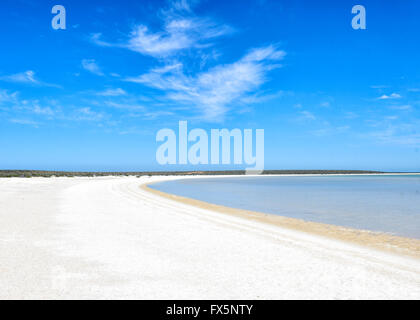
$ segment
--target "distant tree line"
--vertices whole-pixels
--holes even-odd
[[[113,176],[134,176],[141,177],[141,176],[184,175],[245,175],[246,174],[245,170],[206,171],[155,171],[149,172],[145,171],[137,172],[81,172],[59,171],[22,170],[0,170],[0,178],[15,177],[29,178],[34,177],[90,177]],[[384,173],[379,171],[353,170],[264,170],[262,174],[365,174]]]

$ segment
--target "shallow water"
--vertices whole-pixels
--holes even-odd
[[[161,191],[225,206],[273,214],[348,227],[389,233],[402,236],[420,239],[420,175],[386,175],[348,176],[269,176],[184,179],[157,183],[150,186]]]

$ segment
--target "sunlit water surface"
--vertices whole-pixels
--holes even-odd
[[[183,179],[152,184],[151,187],[161,191],[225,206],[273,214],[348,227],[389,233],[402,236],[420,239],[420,175],[373,175],[363,176],[343,175],[341,176],[266,176]]]

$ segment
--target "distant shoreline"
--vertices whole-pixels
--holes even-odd
[[[37,177],[89,177],[112,176],[187,176],[198,175],[202,176],[239,175],[247,175],[245,170],[206,171],[134,171],[122,172],[106,171],[102,172],[76,171],[56,171],[34,170],[0,170],[0,178],[9,177],[20,177],[24,178]],[[419,172],[389,172],[365,170],[265,170],[261,175],[304,175],[313,174],[317,175],[346,174],[420,174]]]

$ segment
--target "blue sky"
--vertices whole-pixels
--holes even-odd
[[[159,170],[200,169],[192,166],[159,166],[155,159],[157,130],[168,127],[176,130],[180,120],[187,120],[190,128],[265,129],[265,169],[362,169],[408,171],[420,171],[420,19],[420,1],[229,1],[94,1],[58,1],[2,0],[0,7],[1,50],[0,57],[0,169],[97,170]],[[367,14],[367,30],[353,30],[351,8],[356,4],[365,5]],[[56,3],[66,7],[67,30],[53,30],[51,9]],[[208,166],[203,169],[225,169]]]

